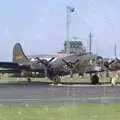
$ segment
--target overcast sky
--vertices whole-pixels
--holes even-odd
[[[87,47],[88,43],[88,36],[89,32],[92,32],[93,36],[92,40],[93,44],[92,48],[93,52],[106,57],[110,57],[114,56],[113,47],[114,42],[118,43],[117,44],[118,50],[118,55],[120,54],[119,50],[120,42],[120,13],[119,15],[120,7],[120,0],[76,0],[72,1],[68,0],[1,0],[0,3],[0,42],[1,40],[0,49],[0,61],[6,61],[11,60],[12,55],[12,51],[13,45],[17,42],[21,43],[26,54],[30,55],[31,54],[54,54],[62,49],[63,49],[63,44],[66,37],[66,7],[67,5],[75,7],[75,12],[72,14],[70,28],[70,38],[75,37],[75,36],[80,38]]]

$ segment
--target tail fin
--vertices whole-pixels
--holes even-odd
[[[13,62],[18,63],[22,63],[30,61],[29,60],[25,54],[24,53],[22,47],[20,43],[16,43],[13,48]]]

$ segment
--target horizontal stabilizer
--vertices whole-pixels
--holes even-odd
[[[6,69],[4,70],[0,70],[0,73],[21,73],[21,71],[20,70],[12,69]]]
[[[12,69],[17,68],[20,66],[16,63],[10,62],[0,62],[0,68],[14,68]]]

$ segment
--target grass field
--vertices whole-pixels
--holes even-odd
[[[67,82],[74,82],[87,83],[91,83],[90,78],[89,76],[81,77],[77,75],[73,75],[75,76],[72,78],[71,78],[68,76],[64,77],[62,80],[62,81]],[[99,81],[103,83],[106,82],[110,82],[110,77],[99,77],[100,80]]]
[[[79,77],[78,75],[74,75],[73,78],[70,78],[70,76],[66,76],[62,78],[62,82],[68,82],[75,83],[73,82],[78,83],[90,83],[90,79],[89,76],[85,76],[84,78]],[[1,76],[0,83],[15,83],[21,81],[27,81],[27,79],[26,78],[22,78],[8,77],[7,75],[2,77]],[[33,83],[35,81],[36,81],[39,82],[37,81],[42,82],[52,82],[47,78],[32,78]],[[100,76],[100,82],[105,83],[103,82],[108,82],[109,83],[110,82],[110,78],[108,77],[103,77],[101,78]]]
[[[0,120],[120,120],[120,104],[110,105],[105,104],[107,105],[101,104],[103,105],[93,104],[87,104],[82,105],[78,105],[70,106],[66,105],[58,106],[52,106],[29,105],[26,106],[22,105],[13,105],[7,106],[9,105],[0,106]]]

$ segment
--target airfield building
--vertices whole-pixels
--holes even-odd
[[[66,53],[75,54],[85,53],[86,51],[83,45],[82,41],[65,41],[64,45],[64,49]]]
[[[82,41],[65,41],[64,44],[64,50],[61,51],[57,53],[57,57],[64,57],[70,54],[79,54],[87,52],[86,51],[85,47],[83,45]]]

